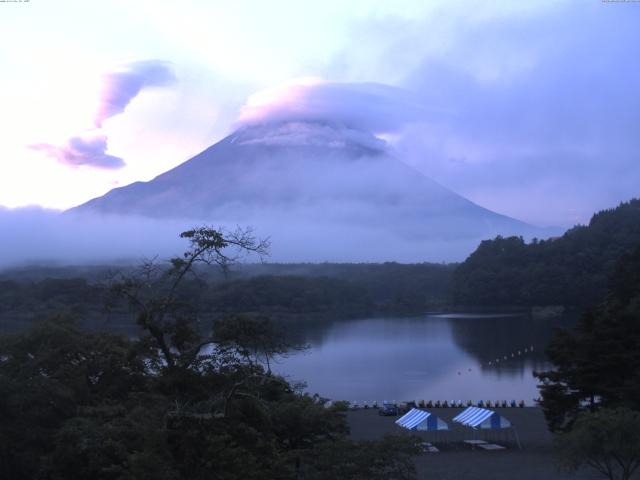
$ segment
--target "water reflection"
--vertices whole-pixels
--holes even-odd
[[[538,395],[532,371],[548,368],[544,355],[544,348],[550,338],[554,326],[570,324],[572,319],[565,318],[548,321],[534,320],[524,315],[507,315],[440,314],[408,318],[373,318],[340,322],[320,323],[305,327],[299,333],[311,348],[307,351],[282,360],[276,369],[293,380],[305,380],[309,390],[334,399],[364,400],[403,399],[480,400],[524,399],[529,402]]]

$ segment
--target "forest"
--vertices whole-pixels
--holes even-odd
[[[413,314],[442,307],[448,303],[449,280],[454,269],[454,265],[385,263],[381,264],[272,264],[235,265],[224,275],[215,267],[197,265],[198,277],[186,279],[182,291],[191,302],[196,303],[205,316],[212,319],[228,313],[267,314],[274,320],[285,319],[301,320],[350,318],[387,313]],[[125,309],[120,305],[109,305],[110,286],[115,276],[132,272],[134,267],[93,267],[26,268],[0,273],[0,327],[6,330],[25,329],[32,320],[63,312],[76,318],[85,326],[93,328],[125,329],[132,324]]]
[[[575,307],[583,307],[604,298],[609,277],[619,259],[640,244],[640,199],[634,199],[615,208],[598,212],[591,219],[588,225],[574,227],[560,237],[526,243],[521,237],[500,237],[482,242],[468,258],[456,268],[452,276],[451,289],[451,300],[456,305],[479,306],[504,306],[509,305],[526,307],[533,306],[560,305]]]

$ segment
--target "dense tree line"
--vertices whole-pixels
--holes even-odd
[[[242,278],[261,275],[307,277],[323,277],[344,281],[365,291],[378,311],[408,312],[413,313],[450,304],[450,280],[456,264],[419,263],[413,264],[402,264],[394,262],[379,263],[343,263],[299,264],[257,264],[243,266],[236,270],[236,275]]]
[[[458,305],[515,305],[519,306],[552,305],[585,306],[605,296],[608,278],[620,257],[640,244],[640,200],[635,199],[610,210],[605,210],[595,214],[587,226],[578,226],[567,231],[562,237],[526,243],[521,237],[500,237],[485,241],[455,270],[452,280],[452,294],[454,303]]]
[[[65,279],[61,278],[48,278],[37,282],[21,282],[13,280],[6,280],[0,281],[0,309],[3,311],[22,310],[34,307],[44,310],[55,310],[61,307],[68,307],[91,304],[98,304],[104,300],[105,286],[90,284],[86,279],[80,278]]]
[[[371,313],[374,309],[374,304],[368,292],[360,286],[340,279],[324,277],[289,276],[261,276],[213,284],[207,290],[204,301],[215,307],[218,312],[242,312],[274,315],[285,314],[293,315],[326,313],[349,317]]]
[[[433,264],[420,264],[408,265],[388,263],[384,264],[304,264],[238,265],[226,276],[205,266],[199,266],[198,277],[185,279],[180,288],[185,301],[196,304],[211,317],[233,312],[239,312],[270,315],[273,319],[320,315],[341,318],[349,318],[379,313],[417,313],[445,305],[448,301],[449,280],[454,266]],[[124,314],[117,309],[105,310],[110,291],[110,281],[114,272],[129,273],[133,271],[130,266],[111,270],[100,269],[98,275],[85,269],[76,272],[71,268],[62,270],[36,269],[30,277],[28,270],[5,272],[0,281],[0,326],[15,328],[24,327],[34,318],[42,318],[61,312],[74,316],[85,325],[104,326],[106,318]],[[74,277],[74,273],[84,273],[87,277]]]

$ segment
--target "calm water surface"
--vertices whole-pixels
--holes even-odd
[[[362,401],[439,399],[444,400],[524,400],[529,403],[539,396],[532,373],[549,367],[543,351],[551,336],[554,327],[571,325],[571,319],[535,320],[526,315],[482,314],[432,314],[417,317],[375,318],[325,323],[306,328],[300,333],[303,340],[311,346],[308,350],[281,360],[275,369],[293,381],[301,380],[308,384],[307,391],[330,398]]]

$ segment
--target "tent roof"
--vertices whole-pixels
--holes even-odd
[[[448,425],[442,420],[428,411],[412,408],[410,411],[395,421],[396,424],[404,428],[411,430],[415,429],[418,430],[448,430]]]
[[[501,416],[495,411],[477,407],[469,407],[452,419],[453,421],[474,428],[506,428],[511,426],[511,423],[505,418]]]

